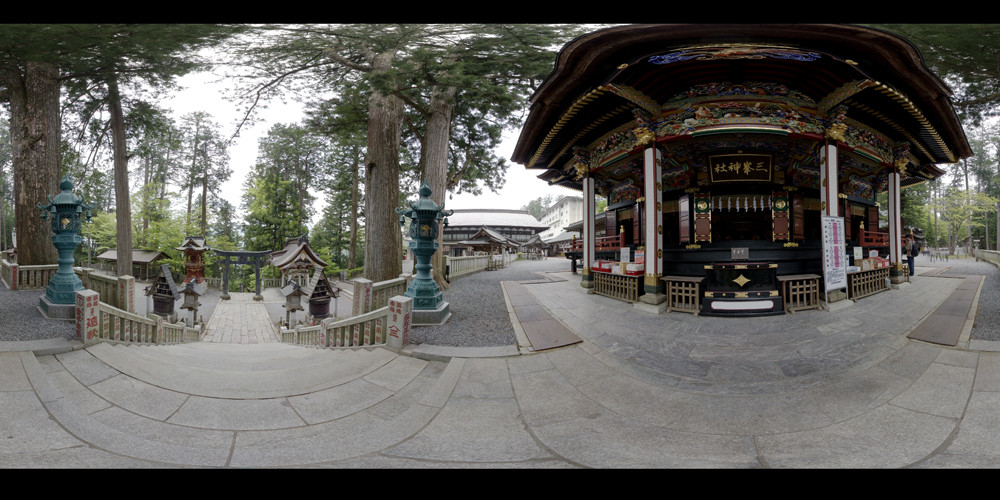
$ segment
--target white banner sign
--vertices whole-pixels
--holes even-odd
[[[822,216],[822,244],[825,291],[829,291],[848,287],[846,275],[847,261],[845,250],[844,231],[843,227],[844,221],[843,217]]]

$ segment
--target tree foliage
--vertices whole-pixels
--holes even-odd
[[[44,131],[32,130],[28,135],[48,138],[45,153],[32,152],[27,143],[37,141],[18,135],[13,142],[17,151],[15,167],[19,174],[34,180],[18,193],[18,224],[28,236],[20,253],[30,260],[50,259],[54,253],[44,241],[39,223],[27,217],[30,208],[53,183],[59,166],[59,141],[60,135],[58,114],[60,85],[65,85],[70,100],[80,102],[86,111],[85,126],[100,108],[108,111],[107,126],[98,127],[109,131],[115,167],[115,193],[119,247],[131,247],[131,213],[128,183],[128,158],[125,115],[130,108],[130,97],[144,94],[147,89],[166,90],[174,78],[200,67],[196,54],[199,49],[217,44],[243,28],[227,26],[203,25],[105,24],[63,24],[59,25],[6,25],[0,32],[0,96],[11,102],[11,130],[32,129],[45,122],[50,128]],[[119,260],[119,272],[129,272],[131,263],[127,257]]]
[[[981,124],[984,119],[1000,115],[1000,32],[994,24],[884,24],[874,26],[902,36],[913,43],[920,51],[929,67],[942,78],[949,83],[955,93],[954,103],[963,122],[975,125]]]
[[[327,147],[324,141],[299,125],[275,124],[259,142],[258,151],[258,160],[246,182],[246,191],[243,197],[243,207],[246,211],[245,241],[249,250],[277,250],[283,247],[287,239],[305,234],[314,211],[313,206],[314,196],[311,191],[315,183],[322,183],[326,169]]]
[[[570,31],[548,26],[518,25],[330,25],[288,26],[266,31],[265,43],[255,42],[238,50],[245,62],[256,70],[258,77],[247,85],[245,95],[255,104],[280,88],[306,88],[366,99],[368,131],[365,162],[366,276],[377,281],[398,275],[400,269],[401,239],[395,209],[401,202],[400,148],[405,145],[410,152],[408,170],[422,173],[410,176],[411,180],[428,179],[439,205],[450,188],[476,192],[481,184],[494,189],[500,185],[507,164],[492,153],[504,128],[516,122],[515,115],[524,109],[518,104],[551,69],[554,48]]]

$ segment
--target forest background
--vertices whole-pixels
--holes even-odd
[[[86,227],[78,264],[109,248],[137,248],[164,251],[174,272],[181,272],[182,262],[175,248],[186,235],[202,234],[214,249],[277,250],[289,238],[308,233],[311,245],[331,266],[328,271],[366,267],[365,276],[377,281],[398,275],[402,244],[396,207],[413,198],[421,180],[429,182],[440,205],[449,196],[501,191],[510,170],[500,143],[520,131],[528,97],[552,70],[557,52],[571,38],[596,28],[592,25],[411,24],[397,25],[106,25],[0,25],[0,250],[10,248],[16,226],[21,264],[56,262],[54,252],[34,204],[53,194],[60,177],[69,174],[96,216]],[[928,65],[955,91],[953,102],[976,156],[947,167],[947,177],[903,190],[903,225],[923,231],[930,246],[998,248],[997,224],[1000,193],[1000,42],[996,25],[879,25],[915,43]],[[181,78],[210,71],[226,85],[226,102],[238,115],[224,126],[206,108],[177,115],[169,106]],[[302,110],[297,121],[274,120],[257,142],[256,159],[235,166],[243,188],[236,201],[223,187],[232,180],[234,143],[247,150],[239,136],[285,101]],[[559,199],[561,193],[547,193],[521,207],[536,214]],[[119,274],[128,274],[132,264],[119,261]],[[209,258],[209,276],[219,270]]]

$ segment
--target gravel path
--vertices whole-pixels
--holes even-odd
[[[75,339],[75,323],[70,321],[53,320],[45,319],[38,308],[39,298],[45,294],[44,290],[32,290],[12,291],[0,280],[0,341],[28,341],[60,338]]]
[[[476,347],[490,347],[516,344],[517,340],[509,317],[500,281],[519,281],[539,279],[538,272],[570,271],[570,261],[560,257],[553,257],[545,260],[533,261],[516,261],[507,267],[497,271],[481,271],[453,279],[449,288],[443,292],[443,299],[449,303],[452,316],[444,325],[415,327],[411,333],[411,342],[447,346]]]
[[[446,325],[415,327],[411,336],[411,342],[447,346],[480,347],[510,345],[516,343],[516,337],[510,322],[500,282],[538,279],[538,272],[569,271],[569,261],[561,258],[550,258],[542,261],[516,261],[506,268],[498,271],[482,271],[454,279],[451,287],[443,292],[444,300],[448,301],[453,315]],[[74,326],[73,322],[45,319],[37,309],[39,297],[44,294],[44,290],[11,291],[0,281],[0,341],[26,341],[56,338],[74,338]],[[919,256],[916,261],[917,266],[949,267],[943,274],[956,275],[986,275],[976,320],[971,335],[973,339],[1000,341],[1000,270],[991,264],[970,259],[954,259],[931,262],[926,256]]]

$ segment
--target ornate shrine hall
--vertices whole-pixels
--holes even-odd
[[[556,68],[531,98],[531,109],[511,159],[538,172],[540,180],[582,192],[584,200],[583,234],[569,258],[582,260],[581,286],[593,292],[636,303],[638,309],[656,312],[680,310],[697,314],[744,316],[790,312],[877,293],[909,280],[903,268],[900,190],[944,175],[938,164],[956,163],[972,153],[950,101],[951,90],[926,67],[913,44],[888,33],[856,25],[632,25],[608,28],[574,39],[559,52]],[[596,212],[598,195],[608,201],[604,212]]]

